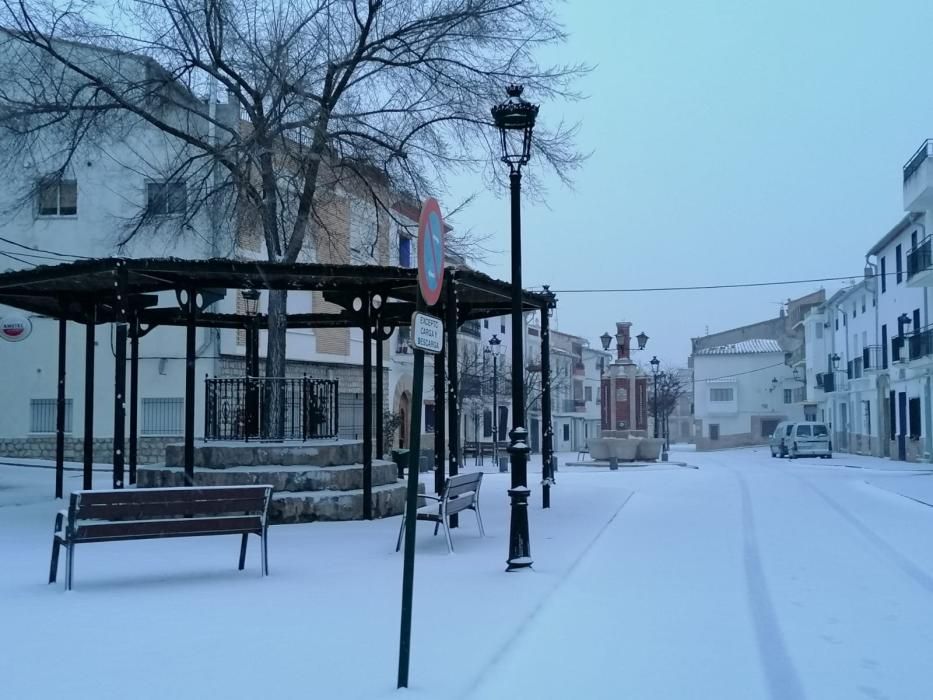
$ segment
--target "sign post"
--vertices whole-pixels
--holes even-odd
[[[419,295],[416,312],[412,318],[412,342],[415,348],[414,357],[410,438],[409,467],[406,500],[406,514],[404,540],[404,558],[398,677],[397,688],[408,687],[410,656],[415,551],[416,519],[419,478],[421,425],[423,398],[424,352],[435,354],[443,348],[443,324],[440,319],[424,313],[425,308],[436,304],[441,294],[444,272],[444,224],[437,201],[430,197],[423,205],[419,221],[418,246],[418,267]]]

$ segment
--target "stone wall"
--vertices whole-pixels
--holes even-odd
[[[9,458],[54,460],[56,455],[56,439],[54,435],[48,436],[33,436],[22,438],[0,438],[0,456]],[[174,437],[140,437],[138,443],[138,464],[151,464],[164,462],[165,450],[168,445],[180,443],[182,439],[179,435]],[[112,463],[113,438],[93,438],[93,458],[95,462],[108,464]],[[82,462],[84,443],[83,438],[66,437],[64,443],[64,460],[71,462]]]
[[[695,439],[696,451],[705,451],[738,447],[764,445],[768,444],[768,439],[748,433],[725,435],[720,435],[719,439],[713,440],[702,435],[697,435]]]

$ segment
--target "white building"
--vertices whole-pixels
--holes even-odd
[[[731,344],[700,349],[693,353],[694,393],[696,436],[697,449],[712,449],[765,443],[781,420],[803,420],[802,404],[794,401],[792,368],[786,364],[785,354],[778,342],[772,339],[750,339]]]

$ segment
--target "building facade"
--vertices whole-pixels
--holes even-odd
[[[786,362],[786,353],[775,339],[749,339],[730,344],[703,348],[693,354],[695,422],[695,443],[699,450],[717,449],[766,443],[779,422],[786,420],[803,420],[802,404],[794,400],[787,383],[793,379],[792,369]]]

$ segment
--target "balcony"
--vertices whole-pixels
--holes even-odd
[[[480,321],[476,320],[469,320],[464,322],[460,325],[459,332],[465,335],[471,336],[475,338],[481,338],[481,330]]]
[[[586,401],[582,399],[574,399],[573,404],[574,402],[574,408],[575,412],[580,413],[586,413]]]
[[[845,391],[848,389],[848,377],[846,371],[838,370],[837,371],[824,373],[817,375],[817,387],[822,389],[824,393],[831,393]]]
[[[933,140],[927,139],[903,167],[903,200],[905,212],[922,212],[928,209],[933,209]]]
[[[933,286],[933,244],[929,235],[907,252],[907,285],[912,287]]]
[[[880,345],[872,345],[864,348],[862,355],[862,368],[865,373],[872,372],[877,372],[882,370],[883,349]]]
[[[933,355],[933,326],[929,326],[906,335],[908,355],[910,360],[916,360]]]

